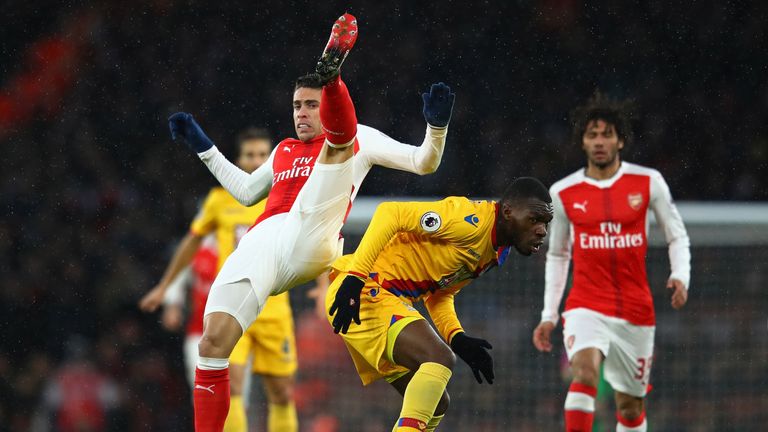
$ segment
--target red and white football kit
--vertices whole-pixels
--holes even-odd
[[[546,264],[544,305],[542,321],[558,322],[558,311],[567,281],[569,262],[573,259],[573,283],[565,305],[564,320],[564,341],[569,360],[577,352],[586,348],[598,348],[606,357],[604,371],[606,380],[618,391],[638,397],[645,397],[652,360],[655,319],[653,301],[647,280],[646,265],[647,240],[649,224],[648,211],[652,209],[668,243],[672,278],[680,280],[687,288],[690,280],[690,260],[689,239],[681,218],[673,202],[668,186],[658,171],[623,161],[618,171],[611,179],[597,180],[586,177],[582,169],[555,183],[550,190],[555,214],[549,230],[549,247]]]
[[[221,184],[240,202],[247,205],[257,202],[269,193],[265,211],[225,263],[214,283],[206,307],[206,315],[218,311],[225,312],[236,318],[245,330],[256,317],[268,296],[278,294],[314,278],[328,268],[342,252],[342,243],[339,234],[345,216],[365,177],[374,164],[423,175],[436,171],[442,157],[447,130],[429,127],[422,145],[418,147],[401,143],[370,127],[358,125],[354,157],[344,164],[328,165],[315,163],[327,136],[323,133],[306,143],[289,137],[277,145],[266,163],[249,175],[228,161],[215,147],[199,155]],[[346,171],[347,181],[340,173]],[[235,284],[245,280],[250,284]]]

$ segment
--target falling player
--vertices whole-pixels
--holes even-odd
[[[383,377],[403,395],[402,409],[393,431],[434,431],[448,407],[448,395],[445,390],[455,362],[455,353],[469,365],[478,383],[482,383],[481,373],[488,383],[494,382],[493,363],[487,350],[492,347],[487,341],[466,335],[454,309],[454,296],[472,280],[505,260],[511,247],[526,256],[538,251],[547,232],[547,225],[552,218],[551,198],[545,186],[534,178],[519,178],[511,184],[498,203],[491,201],[471,201],[465,198],[452,197],[436,202],[383,203],[378,208],[356,252],[334,262],[332,274],[335,278],[328,291],[326,301],[330,315],[329,319],[336,333],[341,332],[364,386]],[[412,306],[419,300],[423,300],[440,336]]]
[[[339,233],[351,202],[372,165],[376,164],[422,174],[433,172],[439,164],[455,97],[444,83],[433,85],[430,93],[424,94],[424,114],[428,123],[426,139],[420,147],[399,144],[375,130],[358,125],[353,104],[346,87],[339,75],[340,66],[357,38],[357,22],[353,16],[346,14],[334,23],[330,39],[313,75],[299,79],[294,92],[294,121],[298,139],[287,139],[278,144],[266,164],[249,175],[226,160],[189,114],[177,113],[169,119],[172,137],[180,139],[192,148],[224,187],[242,203],[250,206],[269,194],[265,210],[225,263],[211,289],[206,307],[203,337],[199,345],[200,356],[196,373],[194,398],[195,426],[197,431],[220,431],[226,417],[229,403],[228,357],[241,334],[258,315],[268,296],[278,294],[314,278],[327,269],[342,251]]]
[[[615,391],[618,424],[617,432],[647,431],[644,404],[653,356],[655,324],[654,307],[647,280],[645,260],[647,249],[648,209],[652,210],[665,234],[672,271],[666,286],[671,290],[671,304],[674,309],[681,309],[686,303],[690,271],[689,239],[680,216],[672,200],[668,186],[658,171],[621,161],[620,150],[630,141],[631,133],[625,105],[608,99],[597,92],[585,105],[576,109],[572,116],[574,141],[580,144],[587,156],[587,166],[551,186],[555,215],[550,230],[550,238],[546,264],[544,305],[542,320],[533,333],[533,344],[541,351],[551,351],[550,335],[559,320],[558,311],[568,277],[569,260],[573,257],[573,282],[564,311],[564,343],[574,377],[565,401],[565,423],[567,431],[591,431],[600,367],[603,361],[605,378]]]
[[[153,312],[163,300],[166,304],[163,313],[164,323],[181,322],[181,308],[184,295],[169,287],[169,281],[178,281],[178,277],[191,262],[195,276],[191,284],[192,304],[186,330],[187,334],[184,345],[185,362],[191,376],[190,383],[194,388],[194,372],[198,359],[198,344],[203,334],[203,314],[210,287],[218,271],[252,223],[264,211],[266,200],[250,207],[243,206],[221,187],[215,187],[209,192],[200,211],[193,221],[189,231],[177,248],[159,284],[142,299],[140,305],[144,311]],[[288,293],[268,298],[261,314],[241,337],[229,358],[231,383],[230,391],[231,399],[229,411],[224,428],[224,432],[244,432],[248,430],[246,410],[242,400],[249,355],[253,358],[252,373],[260,375],[268,401],[267,425],[270,432],[289,432],[298,430],[298,421],[293,398],[295,372],[297,367],[293,320]],[[269,133],[264,129],[250,128],[239,133],[237,140],[238,153],[236,165],[245,172],[251,173],[266,162],[272,148]],[[208,247],[204,244],[208,238],[213,240]],[[172,292],[172,301],[167,301]]]

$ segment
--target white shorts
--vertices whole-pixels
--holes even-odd
[[[184,354],[184,362],[186,374],[190,388],[194,388],[195,370],[197,365],[199,353],[198,352],[198,345],[202,337],[202,334],[188,334],[185,339],[183,348]]]
[[[276,295],[315,278],[329,267],[342,253],[343,242],[339,236],[350,201],[353,181],[353,159],[340,164],[315,164],[313,170],[289,212],[272,216],[252,228],[241,240],[236,250],[229,256],[212,285],[205,309],[205,315],[215,312],[224,312],[233,316],[245,331],[259,314],[269,295]]]
[[[655,326],[640,326],[631,324],[625,320],[608,316],[582,307],[564,312],[564,343],[569,360],[579,351],[588,348],[598,348],[605,357],[604,376],[607,382],[617,391],[637,397],[646,397],[653,357]]]

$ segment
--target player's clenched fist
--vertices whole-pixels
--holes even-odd
[[[552,350],[551,338],[551,334],[555,327],[555,324],[549,321],[542,321],[536,328],[533,333],[533,344],[539,351],[548,352]]]
[[[432,85],[428,93],[423,93],[422,96],[424,103],[423,113],[426,120],[429,125],[434,127],[441,128],[446,127],[449,123],[451,118],[455,95],[445,83],[440,82]]]
[[[365,282],[354,276],[348,274],[342,282],[335,296],[335,298],[329,310],[329,315],[334,316],[333,323],[334,333],[341,333],[346,334],[353,319],[357,325],[361,324],[360,317],[360,295]]]
[[[467,336],[462,331],[453,336],[450,345],[455,354],[469,365],[478,383],[482,383],[481,374],[489,384],[492,384],[494,379],[493,362],[492,358],[488,352],[492,347],[490,343],[482,339]]]
[[[197,153],[202,153],[213,147],[213,142],[208,138],[199,125],[194,119],[192,115],[184,112],[179,112],[170,116],[168,120],[171,137],[174,141],[181,140],[192,150]]]

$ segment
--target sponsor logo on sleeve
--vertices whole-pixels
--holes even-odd
[[[436,212],[430,211],[421,216],[420,223],[422,229],[426,232],[431,233],[435,232],[440,228],[441,224],[441,218]]]
[[[464,222],[465,221],[475,227],[478,227],[479,219],[476,215],[477,214],[470,214],[464,218]]]

